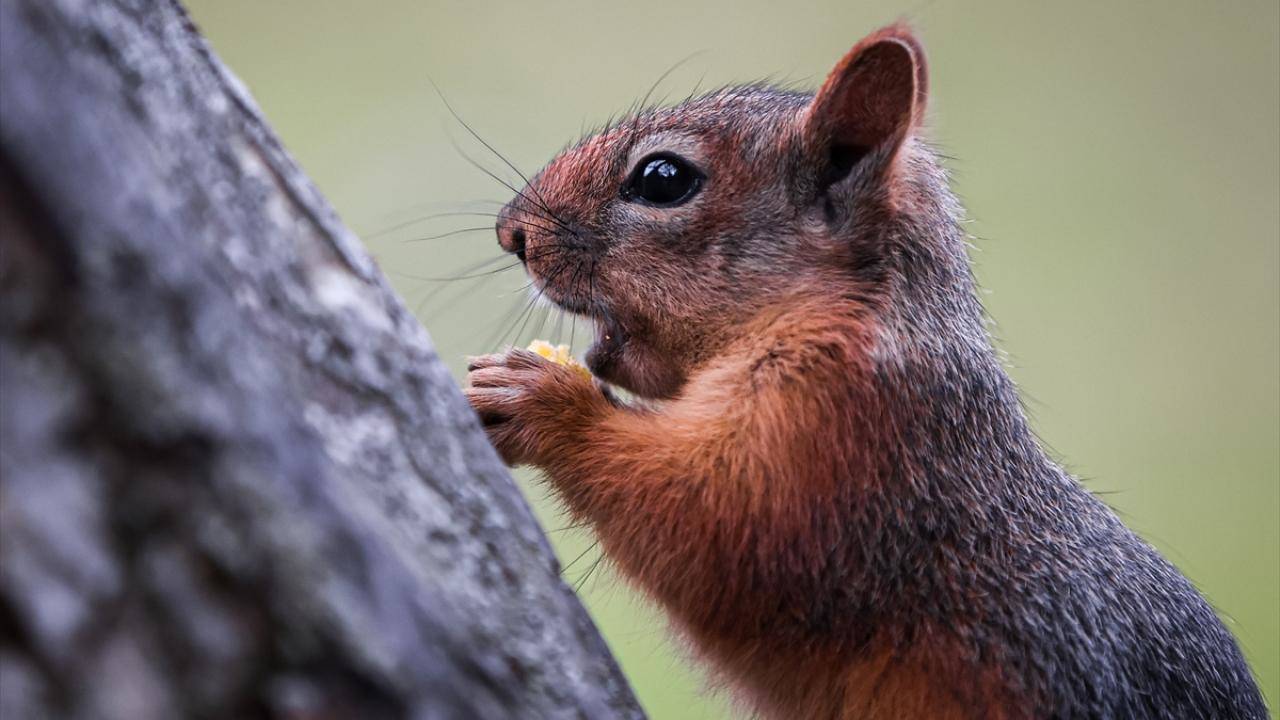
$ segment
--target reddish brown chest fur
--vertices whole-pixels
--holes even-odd
[[[574,513],[595,525],[606,553],[623,572],[664,606],[684,634],[746,705],[774,718],[1016,718],[1023,703],[1006,688],[995,666],[981,664],[947,627],[906,627],[895,613],[850,599],[860,592],[861,544],[877,541],[867,522],[893,513],[894,488],[886,488],[898,425],[872,382],[879,331],[855,305],[799,298],[781,306],[694,376],[683,393],[656,411],[614,411],[562,445],[577,448],[551,460],[546,467]]]

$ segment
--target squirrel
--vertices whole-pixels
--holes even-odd
[[[499,213],[496,229],[501,248],[519,257],[540,292],[561,308],[594,321],[598,331],[585,361],[597,380],[519,348],[471,359],[466,395],[505,462],[539,467],[573,518],[591,526],[614,566],[666,611],[675,629],[749,713],[772,718],[1265,718],[1265,702],[1233,637],[1193,585],[1041,449],[989,336],[967,257],[960,209],[935,151],[920,137],[928,84],[923,48],[909,27],[897,23],[858,41],[813,94],[756,85],[729,87],[665,108],[644,108],[559,154]],[[608,386],[624,388],[640,400],[623,403]]]

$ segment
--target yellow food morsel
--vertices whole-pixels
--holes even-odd
[[[580,372],[585,377],[590,377],[590,371],[571,355],[569,346],[564,344],[553,345],[543,340],[533,340],[526,349],[539,355],[557,364],[565,366]]]

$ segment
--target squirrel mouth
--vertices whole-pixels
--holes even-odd
[[[594,316],[596,327],[596,338],[588,349],[584,359],[587,367],[596,376],[607,380],[622,358],[622,353],[627,337],[622,325],[607,315]]]
[[[683,384],[685,378],[679,367],[655,350],[646,334],[646,322],[644,317],[629,313],[625,309],[620,313],[610,308],[607,300],[598,296],[594,298],[570,295],[557,297],[548,291],[547,297],[557,306],[575,315],[591,320],[595,330],[595,336],[582,361],[591,374],[611,387],[626,390],[637,398],[656,399],[673,397]],[[606,394],[613,396],[606,387]]]
[[[591,320],[595,328],[595,338],[585,353],[584,364],[597,378],[611,383],[622,368],[625,349],[629,336],[624,326],[599,302],[589,298],[571,294],[556,292],[554,288],[544,288],[545,295],[552,303],[575,315]]]

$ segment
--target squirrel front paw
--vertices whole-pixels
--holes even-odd
[[[581,434],[603,413],[613,408],[593,379],[578,369],[550,361],[534,352],[514,348],[505,352],[472,358],[468,367],[468,387],[463,392],[480,419],[491,441],[505,462],[512,466],[527,464],[546,467],[567,448],[582,441]]]

